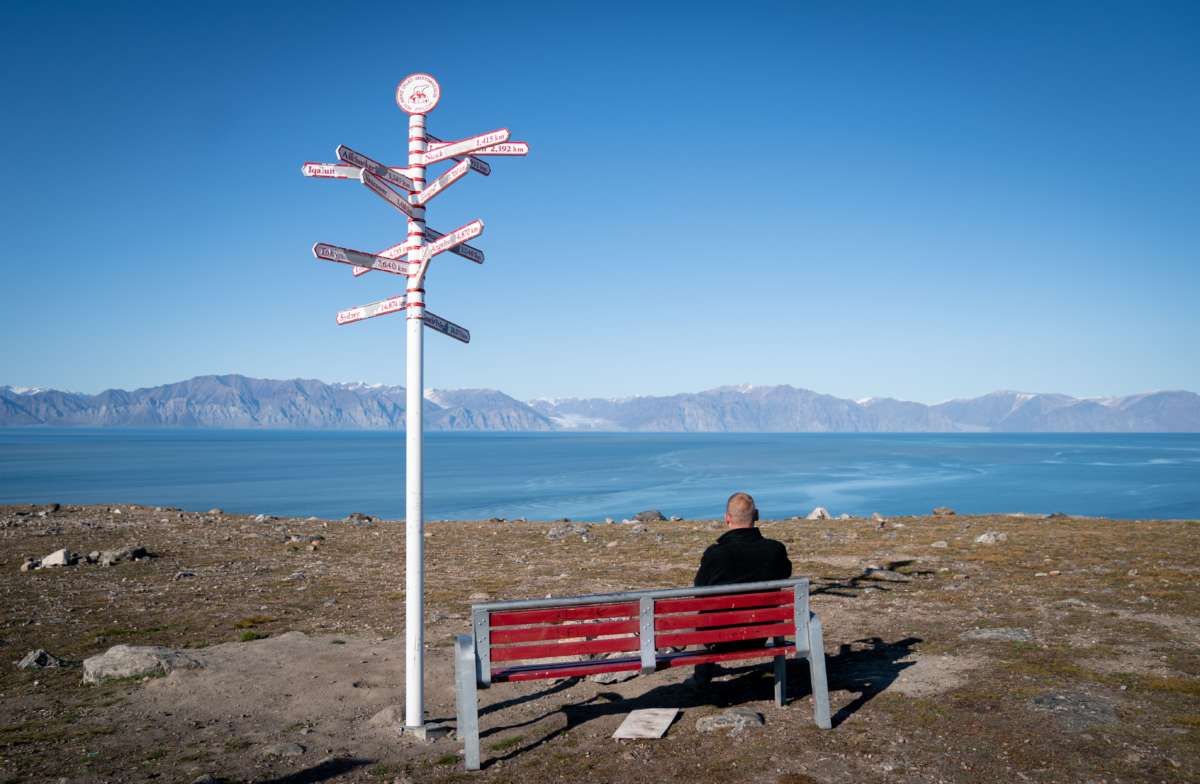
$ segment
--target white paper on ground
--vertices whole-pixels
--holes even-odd
[[[615,732],[612,737],[616,739],[636,739],[649,738],[653,739],[662,738],[678,713],[679,708],[665,708],[663,709],[642,709],[632,711],[625,719]]]

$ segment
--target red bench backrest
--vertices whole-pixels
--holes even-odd
[[[636,658],[641,646],[639,601],[626,600],[577,606],[489,611],[486,644],[491,668],[487,680],[525,680],[581,674],[639,669]],[[794,591],[790,588],[736,594],[737,586],[729,586],[731,594],[653,599],[654,648],[658,649],[793,635],[795,631]],[[632,657],[605,662],[582,658],[592,654],[627,653]],[[562,669],[562,663],[578,662],[580,668]],[[555,667],[536,667],[553,662]],[[515,668],[512,662],[523,662]]]

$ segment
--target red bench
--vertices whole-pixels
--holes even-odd
[[[456,637],[456,679],[458,734],[463,741],[467,770],[477,770],[480,764],[477,689],[500,683],[587,676],[602,673],[636,671],[645,673],[712,662],[774,658],[776,704],[785,705],[787,656],[808,659],[816,725],[827,730],[831,725],[820,620],[809,609],[808,579],[796,579],[699,588],[657,590],[551,599],[485,603],[472,606],[473,634]],[[720,648],[677,649],[721,643]],[[596,660],[597,654],[629,654]]]

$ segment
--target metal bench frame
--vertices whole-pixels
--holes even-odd
[[[491,686],[491,665],[490,616],[491,612],[572,607],[584,605],[639,602],[639,626],[638,639],[642,673],[654,673],[669,657],[658,655],[655,643],[655,602],[660,599],[687,597],[706,597],[793,588],[793,620],[795,631],[795,659],[807,659],[813,694],[815,723],[822,729],[832,728],[821,622],[809,607],[809,582],[807,578],[705,587],[636,591],[560,598],[481,603],[471,606],[473,634],[456,636],[455,666],[458,737],[463,741],[466,770],[478,770],[480,765],[478,706],[477,689]],[[786,691],[786,654],[773,656],[769,647],[762,650],[763,656],[774,658],[774,695],[777,706],[784,707]],[[790,645],[783,637],[774,637],[774,647]]]

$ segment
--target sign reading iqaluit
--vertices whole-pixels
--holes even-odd
[[[396,101],[401,109],[410,114],[426,114],[436,106],[440,97],[440,86],[434,77],[425,73],[415,73],[406,77],[401,81],[396,90]]]

